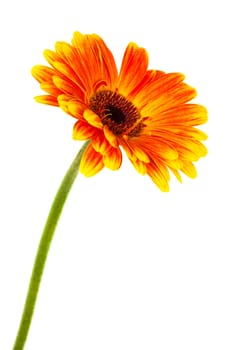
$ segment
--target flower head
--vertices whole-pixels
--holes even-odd
[[[201,105],[189,103],[196,95],[195,89],[183,82],[184,75],[177,73],[167,73],[157,70],[148,70],[148,55],[145,49],[131,42],[126,48],[119,74],[112,54],[102,39],[97,35],[84,35],[75,31],[71,45],[64,42],[56,42],[55,51],[45,50],[44,55],[51,67],[37,65],[32,70],[33,75],[47,94],[35,97],[38,102],[60,107],[67,113],[77,119],[73,129],[73,139],[78,140],[92,140],[84,154],[80,166],[80,171],[87,176],[91,176],[97,173],[105,166],[112,170],[117,170],[121,165],[123,148],[136,170],[143,175],[148,174],[157,186],[163,191],[169,191],[170,172],[174,174],[179,181],[181,181],[180,171],[192,178],[196,177],[196,170],[193,163],[208,153],[201,141],[207,138],[206,134],[195,127],[207,121],[207,110]]]

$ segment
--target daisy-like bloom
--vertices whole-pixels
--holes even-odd
[[[51,67],[37,65],[32,70],[33,75],[47,94],[35,97],[37,101],[49,105],[58,106],[71,116],[77,119],[73,129],[73,139],[78,140],[91,140],[81,160],[80,171],[87,176],[95,175],[105,166],[113,171],[120,168],[122,161],[122,148],[126,153],[129,159],[137,171],[142,175],[148,174],[156,185],[163,191],[169,191],[170,172],[181,182],[181,172],[192,178],[196,178],[196,170],[193,163],[208,153],[201,141],[207,138],[205,133],[195,127],[207,121],[207,110],[201,105],[189,103],[196,95],[195,89],[183,82],[185,75],[178,73],[167,73],[157,70],[148,70],[148,55],[146,50],[130,42],[125,51],[119,74],[113,55],[102,39],[97,35],[84,35],[75,31],[71,44],[63,42],[56,42],[55,51],[45,50],[44,55]]]

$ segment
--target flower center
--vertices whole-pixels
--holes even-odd
[[[114,106],[108,105],[106,107],[106,113],[111,120],[117,124],[119,124],[125,122],[126,118],[123,112],[120,108]]]
[[[108,90],[101,90],[94,94],[90,99],[89,104],[89,108],[97,114],[100,118],[103,124],[103,125],[107,125],[114,135],[121,136],[125,134],[129,136],[137,136],[143,126],[143,122],[140,122],[141,117],[139,112],[135,106],[128,100],[123,96],[115,92]]]

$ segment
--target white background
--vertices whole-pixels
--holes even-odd
[[[161,193],[149,178],[138,175],[126,159],[118,172],[104,171],[89,179],[79,176],[67,203],[53,242],[44,274],[36,310],[25,350],[110,350],[168,350],[173,349],[186,350],[233,349],[233,243],[232,202],[233,194],[232,145],[233,120],[232,101],[233,90],[232,19],[231,1],[167,1],[82,1],[16,0],[2,3],[0,14],[1,37],[0,70],[0,160],[0,350],[10,350],[15,337],[41,232],[52,200],[63,176],[82,143],[71,139],[73,119],[58,109],[38,104],[33,100],[33,96],[40,93],[38,85],[30,75],[32,65],[45,63],[41,52],[46,48],[53,49],[55,41],[70,41],[75,29],[85,33],[97,33],[103,37],[115,56],[119,67],[125,47],[130,40],[148,49],[151,67],[169,72],[178,71],[185,73],[187,82],[199,91],[197,102],[206,105],[209,111],[209,122],[202,129],[210,135],[207,144],[209,155],[197,163],[198,177],[195,181],[185,177],[182,186],[172,177],[170,193]]]

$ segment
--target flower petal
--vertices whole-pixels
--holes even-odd
[[[43,82],[40,84],[40,88],[52,96],[56,97],[60,95],[61,93],[62,95],[62,91],[57,88],[53,83],[54,82]]]
[[[53,62],[53,65],[56,70],[56,75],[58,74],[63,78],[65,77],[67,81],[74,84],[74,95],[77,96],[83,100],[84,100],[85,96],[85,88],[82,83],[79,76],[77,75],[70,65],[67,64],[62,62]]]
[[[207,138],[207,134],[202,131],[196,128],[190,126],[174,125],[168,125],[170,126],[165,126],[159,127],[160,132],[164,132],[164,133],[168,132],[170,135],[170,133],[174,133],[177,136],[199,140],[206,140]]]
[[[186,160],[191,161],[197,161],[201,157],[205,156],[207,154],[207,150],[205,146],[198,140],[185,135],[176,135],[175,133],[168,131],[163,131],[158,129],[153,131],[153,136],[149,137],[147,141],[148,142],[144,141],[143,146],[149,148],[150,144],[150,150],[149,154],[151,154],[153,159],[157,154],[165,159],[174,160],[179,157]],[[150,140],[154,139],[154,142],[150,141]]]
[[[157,74],[157,72],[153,73],[151,73],[149,77],[145,80],[146,76],[144,79],[145,83],[141,84],[141,88],[137,95],[135,96],[134,103],[141,106],[141,108],[149,103],[156,101],[154,100],[161,96],[167,97],[167,93],[182,82],[185,78],[183,74],[179,73],[171,73]]]
[[[182,166],[181,171],[191,178],[196,178],[197,174],[196,168],[195,167],[192,163],[192,162],[187,161],[183,161],[183,168]]]
[[[80,80],[70,66],[65,63],[61,55],[57,53],[50,50],[45,50],[44,55],[46,59],[53,68],[47,67],[41,65],[35,66],[32,70],[32,75],[40,82],[51,82],[54,76],[60,77],[62,79],[67,81],[67,84],[69,84],[73,87],[73,91],[72,95],[76,95],[80,98],[84,99],[84,95],[83,91],[80,86]]]
[[[172,168],[170,169],[180,183],[182,183],[182,179],[180,174],[179,171],[178,171],[175,169]]]
[[[40,83],[50,81],[52,81],[52,77],[54,74],[54,70],[52,68],[41,65],[37,65],[33,67],[31,71],[32,76]]]
[[[166,159],[166,164],[169,168],[170,169],[179,170],[181,169],[183,165],[183,161],[179,158],[178,158],[174,160],[170,160]]]
[[[112,170],[117,170],[120,168],[122,161],[122,154],[120,149],[118,148],[112,148],[111,151],[104,155],[103,158],[104,165],[108,168]]]
[[[85,176],[90,177],[96,174],[103,169],[104,166],[102,158],[102,155],[94,150],[91,144],[90,144],[85,151],[81,160],[80,165],[80,172],[85,175]]]
[[[130,159],[131,162],[135,168],[137,172],[141,174],[141,175],[145,175],[147,172],[147,167],[145,162],[144,164],[144,162],[137,159]]]
[[[54,62],[62,62],[62,58],[55,52],[51,50],[46,49],[43,53],[45,58],[49,64],[53,67]]]
[[[112,147],[118,147],[119,143],[117,137],[111,132],[107,126],[108,125],[104,125],[103,129],[104,133],[105,136],[108,141]]]
[[[134,43],[130,43],[127,47],[125,51],[119,75],[118,86],[119,92],[126,97],[128,96],[143,79],[147,69],[148,63],[148,55],[145,49],[139,47]]]
[[[77,94],[76,95],[76,90],[77,86],[71,81],[67,80],[69,79],[62,78],[58,76],[54,75],[56,76],[53,76],[53,82],[56,87],[65,94],[69,95],[73,97],[79,97],[79,90]]]
[[[128,146],[128,150],[130,158],[134,159],[135,157],[139,160],[144,162],[145,163],[149,163],[150,161],[150,159],[147,153],[144,151],[139,142],[135,141],[136,142],[128,140],[127,144]]]
[[[110,89],[114,89],[117,78],[117,70],[114,58],[111,52],[106,45],[103,40],[99,36],[95,34],[89,35],[83,35],[79,32],[75,32],[72,42],[73,45],[76,50],[76,57],[78,58],[77,65],[77,72],[82,71],[83,81],[85,81],[85,86],[89,94],[93,93],[93,87],[99,82],[106,82]]]
[[[192,87],[182,82],[185,78],[183,74],[177,73],[171,73],[163,75],[158,79],[145,86],[135,97],[133,101],[138,108],[140,107],[140,112],[144,115],[151,116],[156,113],[160,113],[168,109],[187,102],[194,98],[196,95],[196,90]]]
[[[35,100],[40,103],[54,106],[59,106],[58,102],[56,97],[49,95],[42,95],[40,96],[35,96]]]
[[[82,101],[78,100],[73,100],[73,99],[68,101],[68,109],[72,116],[79,119],[84,119],[83,116],[84,111],[87,107]]]
[[[63,94],[59,95],[57,99],[60,107],[65,113],[70,114],[68,107],[68,104],[70,100],[70,96],[64,95],[66,94]]]
[[[148,162],[150,161],[150,158],[155,159],[160,158],[168,160],[174,160],[178,158],[178,154],[177,150],[164,139],[151,135],[148,135],[144,134],[146,135],[141,135],[134,143],[137,143],[137,147],[147,156],[143,159],[141,155],[141,160]],[[129,142],[130,146],[133,144],[133,142]],[[138,159],[140,159],[139,156]]]
[[[159,168],[157,164],[150,162],[151,163],[147,164],[147,173],[151,178],[154,183],[158,186],[160,190],[164,192],[168,192],[169,190],[168,180],[167,176],[164,176],[164,172],[161,171],[161,165]]]
[[[181,104],[168,109],[167,109],[160,113],[156,113],[153,118],[155,123],[159,124],[160,126],[165,125],[176,125],[191,126],[195,126],[203,124],[207,122],[208,118],[208,114],[207,110],[204,106],[196,104]]]
[[[158,70],[147,70],[144,76],[144,77],[139,83],[131,92],[128,96],[129,99],[133,101],[136,95],[143,89],[145,89],[146,86],[150,86],[154,81],[158,79],[162,76],[166,74],[166,73],[163,72]]]
[[[85,120],[91,125],[97,128],[102,129],[103,127],[103,125],[98,115],[91,110],[89,109],[87,109],[85,110],[83,115]]]
[[[78,120],[75,124],[73,128],[73,139],[78,140],[87,140],[91,138],[93,138],[96,133],[96,129],[89,125],[88,123]]]
[[[98,132],[93,139],[92,144],[92,146],[95,150],[97,152],[103,155],[104,155],[110,152],[112,148],[112,147],[102,132],[103,131],[98,130]]]

